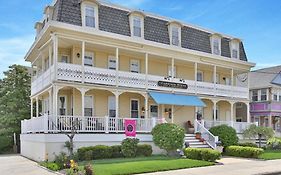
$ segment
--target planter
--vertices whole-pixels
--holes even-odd
[[[201,133],[195,133],[195,138],[197,139],[201,139]]]

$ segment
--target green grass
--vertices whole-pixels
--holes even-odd
[[[214,163],[210,162],[195,160],[186,159],[178,158],[174,158],[163,156],[153,156],[151,157],[146,157],[136,158],[124,159],[126,158],[120,159],[97,160],[89,162],[82,162],[78,164],[81,165],[85,165],[89,163],[91,163],[92,164],[94,169],[95,175],[125,175],[141,173],[146,173],[150,172],[163,171],[180,169],[198,167],[214,165]]]
[[[261,159],[268,160],[281,159],[281,150],[265,150],[265,152],[261,155],[258,157]]]

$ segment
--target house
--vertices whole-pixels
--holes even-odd
[[[276,131],[280,133],[281,131],[281,92],[281,66],[274,66],[276,67],[271,67],[257,70],[250,72],[250,93],[251,101],[250,105],[251,121],[256,123],[260,126],[272,127]]]
[[[24,156],[37,160],[52,159],[54,155],[63,150],[63,145],[67,138],[63,133],[71,131],[69,125],[80,123],[77,127],[79,133],[75,138],[75,147],[97,144],[118,144],[125,138],[124,131],[124,120],[128,117],[137,121],[137,135],[141,142],[152,144],[151,130],[157,123],[170,122],[185,127],[190,133],[194,124],[196,129],[209,134],[207,129],[214,125],[227,124],[235,127],[239,133],[250,124],[248,79],[247,74],[255,64],[248,61],[242,41],[238,38],[223,34],[165,17],[136,10],[129,9],[103,1],[87,0],[56,0],[53,4],[45,8],[43,21],[36,23],[35,27],[37,34],[35,41],[26,55],[25,60],[31,63],[36,72],[32,79],[31,100],[31,119],[22,121],[21,149]],[[236,116],[236,108],[237,104],[244,108],[244,115]],[[215,147],[215,139],[208,138],[208,145]],[[154,146],[154,153],[158,149]],[[246,73],[244,77],[239,76]]]

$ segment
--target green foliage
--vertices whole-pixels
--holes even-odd
[[[139,139],[135,138],[127,138],[123,140],[121,144],[121,149],[122,153],[124,156],[125,157],[136,157],[137,153],[137,144],[139,143]]]
[[[152,151],[152,146],[147,144],[140,144],[142,145],[137,145],[137,156],[143,156],[147,157],[152,155],[153,149]]]
[[[93,156],[93,151],[91,150],[87,150],[89,151],[86,151],[84,155],[84,159],[83,160],[89,161],[94,159]]]
[[[64,168],[66,163],[69,162],[69,158],[66,153],[62,152],[60,154],[55,156],[55,160],[54,163],[56,163],[58,165],[59,169],[63,169]]]
[[[4,152],[13,149],[13,143],[12,139],[13,137],[13,133],[20,134],[21,124],[21,120],[30,118],[30,89],[31,79],[25,66],[15,65],[10,66],[8,71],[4,72],[4,78],[0,80],[0,134],[1,140],[0,152]],[[7,138],[12,138],[10,139]]]
[[[230,146],[233,145],[237,145],[238,143],[238,138],[235,129],[229,126],[225,125],[221,125],[217,126],[211,127],[209,131],[214,135],[219,137],[219,139],[224,147]]]
[[[77,169],[75,169],[71,168],[66,170],[66,175],[84,175],[85,173],[84,167],[77,167]]]
[[[267,148],[273,150],[281,150],[281,138],[274,137],[270,138],[267,142]]]
[[[59,165],[53,162],[41,162],[40,165],[45,167],[53,171],[57,171],[61,169],[60,168]]]
[[[254,138],[261,136],[262,138],[262,136],[266,138],[270,138],[273,137],[274,133],[273,129],[268,127],[257,126],[255,125],[251,125],[250,127],[243,132],[243,136],[246,138],[252,138],[256,139]]]
[[[228,146],[230,147],[226,147],[225,151],[225,155],[238,157],[251,158],[258,158],[264,151],[263,149],[259,148],[248,147],[236,146]]]
[[[153,141],[155,144],[156,145],[162,149],[165,149],[168,153],[178,150],[176,149],[180,149],[183,147],[184,137],[185,136],[184,134],[185,132],[183,128],[175,124],[169,123],[165,123],[163,124],[159,124],[154,127],[152,131],[153,139]]]
[[[77,151],[79,160],[85,160],[102,159],[111,158],[112,156],[112,151],[111,147],[103,145],[95,145],[97,146],[83,147],[78,149]]]
[[[119,158],[123,157],[122,150],[121,149],[121,145],[113,145],[112,147],[111,145],[112,153],[112,158]]]
[[[250,142],[246,142],[244,143],[238,143],[238,146],[247,147],[251,147],[258,148],[258,146],[254,143]]]
[[[209,162],[214,162],[219,159],[220,159],[221,155],[221,153],[219,151],[210,149],[202,148],[186,148],[184,151],[186,157],[190,159],[200,160],[211,161]]]

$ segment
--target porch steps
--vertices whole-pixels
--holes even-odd
[[[207,144],[203,142],[202,142],[198,139],[196,139],[195,134],[185,134],[185,139],[184,137],[185,145],[186,145],[191,148],[209,148],[211,147]]]

